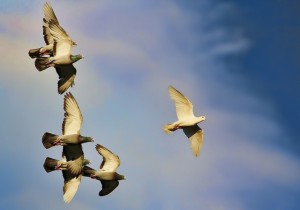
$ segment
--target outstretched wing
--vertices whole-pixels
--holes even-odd
[[[62,171],[64,179],[63,194],[63,198],[66,203],[70,203],[73,198],[75,195],[77,191],[80,184],[82,175],[81,175],[77,177],[73,177],[68,171],[69,170],[64,170]]]
[[[63,146],[63,152],[66,158],[67,162],[67,170],[75,177],[79,176],[80,175],[82,171],[84,155],[81,144],[73,144],[71,145]]]
[[[198,156],[202,147],[203,141],[203,132],[201,128],[197,125],[192,126],[184,127],[183,130],[185,134],[189,139],[193,153],[196,157]]]
[[[64,65],[55,65],[55,68],[60,80],[58,82],[58,92],[59,94],[63,94],[71,85],[71,88],[74,84],[74,80],[76,75],[76,71],[75,67],[71,64],[68,64]]]
[[[62,125],[62,131],[63,135],[76,134],[80,134],[80,131],[83,119],[81,112],[77,103],[73,95],[69,92],[65,94],[64,99],[64,111],[65,109],[64,119]]]
[[[102,188],[103,189],[99,192],[99,196],[103,196],[107,195],[113,191],[119,184],[120,183],[116,180],[111,180],[107,181],[105,180],[101,180]]]
[[[50,32],[53,37],[54,41],[54,45],[53,49],[55,57],[56,56],[61,56],[70,55],[73,43],[74,43],[67,33],[59,24],[52,20],[50,20],[49,23]]]
[[[168,89],[169,91],[169,95],[171,99],[175,102],[176,112],[177,116],[179,120],[185,119],[189,117],[194,116],[193,111],[193,106],[191,102],[180,92],[173,87],[171,86],[170,85]]]
[[[59,24],[58,20],[50,4],[49,3],[45,3],[43,8],[44,12],[43,25],[43,32],[44,40],[47,45],[54,43],[54,40],[50,32],[49,25],[49,21],[52,20],[56,22],[59,26]]]
[[[103,171],[115,172],[117,168],[118,168],[120,164],[120,160],[119,157],[106,148],[101,145],[97,144],[96,147],[97,152],[102,156],[103,156],[103,160],[101,164],[100,169],[105,170]]]

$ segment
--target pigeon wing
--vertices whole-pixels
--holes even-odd
[[[52,20],[59,24],[58,20],[50,4],[49,3],[45,3],[43,8],[44,12],[43,25],[43,32],[44,40],[47,45],[54,43],[54,40],[50,32],[49,25],[49,21]]]
[[[50,20],[49,23],[50,32],[53,37],[54,41],[54,48],[53,46],[54,55],[59,57],[61,56],[70,55],[73,43],[74,43],[67,33],[59,24],[52,20]]]
[[[118,168],[120,164],[120,160],[119,157],[106,148],[101,145],[97,144],[96,147],[97,152],[102,156],[103,156],[103,160],[101,164],[100,169],[104,171],[115,172],[117,168]]]
[[[99,196],[103,196],[107,195],[113,191],[119,184],[120,183],[116,180],[111,180],[107,181],[101,180],[102,188],[103,189],[99,192]]]
[[[202,147],[203,141],[203,132],[201,128],[197,125],[193,125],[193,126],[184,127],[183,130],[185,134],[189,139],[193,153],[196,157],[198,156]]]
[[[82,116],[81,112],[77,103],[73,95],[69,92],[65,94],[64,99],[64,111],[65,109],[64,119],[62,125],[62,131],[63,135],[76,134],[80,134],[80,131],[83,119]]]
[[[77,177],[73,177],[68,171],[69,170],[64,170],[62,171],[64,179],[63,194],[63,198],[66,203],[70,203],[73,198],[75,195],[77,191],[81,181],[82,175],[81,175]]]
[[[80,175],[82,171],[82,170],[84,155],[81,144],[71,144],[73,145],[68,145],[63,147],[63,153],[65,154],[67,162],[67,168],[70,173],[74,176],[76,177]]]
[[[71,64],[67,64],[65,65],[56,65],[55,68],[57,73],[59,77],[58,86],[58,92],[59,94],[63,94],[71,85],[71,87],[75,84],[74,81],[76,75],[76,71],[75,67]]]
[[[170,85],[168,89],[169,91],[169,95],[171,99],[175,102],[176,112],[178,119],[181,120],[188,118],[186,117],[194,116],[193,111],[193,106],[191,102],[180,92],[173,87],[171,86]]]

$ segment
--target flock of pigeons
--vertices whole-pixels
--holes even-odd
[[[48,157],[45,159],[44,168],[48,173],[56,170],[61,170],[64,179],[63,194],[63,198],[66,203],[70,203],[77,191],[81,181],[82,176],[90,177],[99,180],[103,186],[98,196],[105,196],[112,192],[119,184],[119,180],[124,180],[125,176],[117,173],[116,171],[120,164],[120,160],[118,156],[100,144],[95,145],[96,150],[103,158],[100,169],[96,170],[87,166],[91,162],[85,159],[81,143],[94,142],[92,137],[81,136],[80,131],[83,118],[77,102],[71,93],[67,92],[64,96],[64,117],[62,125],[62,135],[58,135],[47,132],[42,136],[42,142],[45,148],[48,149],[54,146],[63,146],[62,159],[58,160]],[[71,55],[71,48],[77,45],[60,25],[56,16],[50,4],[45,2],[43,9],[44,10],[43,27],[43,35],[46,46],[29,50],[29,57],[36,58],[35,62],[35,66],[40,72],[50,67],[54,67],[59,77],[58,86],[58,93],[62,94],[66,92],[68,88],[73,86],[76,73],[73,63],[83,58],[83,55]],[[194,155],[198,156],[202,146],[203,138],[203,131],[197,124],[205,120],[205,116],[195,117],[193,113],[193,105],[185,96],[173,87],[169,85],[169,94],[171,98],[175,103],[178,121],[163,126],[165,133],[169,134],[178,129],[182,129],[190,141],[192,150]]]

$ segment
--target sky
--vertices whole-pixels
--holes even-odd
[[[102,160],[94,148],[97,143],[108,148],[120,157],[121,164],[117,171],[126,177],[112,193],[104,197],[97,196],[102,186],[99,181],[83,178],[77,193],[70,204],[65,204],[62,197],[63,178],[60,172],[46,173],[43,168],[44,158],[49,157],[60,159],[62,149],[58,146],[47,150],[42,145],[41,138],[44,132],[60,134],[63,117],[63,96],[57,93],[58,76],[53,68],[40,72],[35,69],[34,62],[28,55],[28,50],[44,45],[42,34],[43,1],[31,1],[5,0],[0,2],[0,73],[1,123],[0,130],[2,137],[0,160],[2,168],[0,183],[0,209],[51,209],[94,210],[98,209],[165,210],[199,209],[212,210],[232,210],[299,209],[300,177],[300,146],[298,138],[300,112],[296,109],[300,102],[298,97],[299,83],[299,46],[300,18],[297,9],[300,5],[294,1],[276,1],[208,0],[197,1],[165,0],[80,1],[74,0],[49,1],[52,6],[61,25],[78,45],[73,50],[73,54],[82,54],[86,57],[74,64],[77,71],[74,87],[69,89],[78,102],[84,119],[81,134],[95,138],[95,143],[84,143],[85,158],[91,160],[91,167],[98,168]],[[162,129],[163,124],[176,121],[175,107],[167,92],[168,85],[173,85],[193,102],[195,116],[205,115],[207,120],[198,125],[204,130],[204,142],[199,157],[194,157],[187,139],[181,130],[166,136]]]

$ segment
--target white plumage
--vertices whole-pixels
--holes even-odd
[[[196,117],[193,112],[193,104],[180,92],[170,85],[168,89],[169,91],[169,95],[171,99],[175,102],[176,112],[178,119],[178,120],[171,124],[165,124],[163,127],[165,133],[169,134],[178,129],[183,129],[183,130],[185,134],[189,139],[194,156],[198,156],[200,152],[202,146],[203,140],[203,132],[202,130],[197,124],[205,120],[205,116]]]

